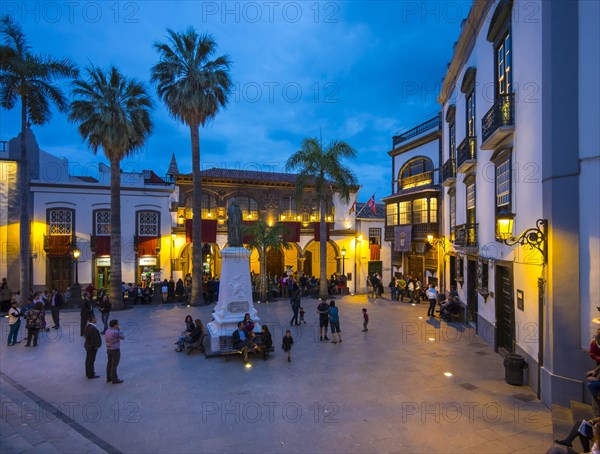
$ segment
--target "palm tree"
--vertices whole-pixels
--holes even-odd
[[[204,127],[207,121],[214,119],[220,108],[226,106],[231,84],[229,70],[231,63],[228,56],[220,56],[211,61],[217,46],[213,36],[206,34],[200,35],[191,27],[181,34],[168,29],[168,43],[155,42],[154,46],[161,60],[152,68],[151,81],[157,85],[157,93],[166,105],[171,115],[188,126],[190,130],[192,150],[193,200],[192,211],[194,220],[193,225],[192,263],[194,276],[192,284],[191,306],[202,304],[202,287],[201,200],[202,196],[200,168],[200,126]]]
[[[348,203],[350,199],[350,190],[357,185],[357,180],[352,170],[342,164],[341,158],[356,158],[356,150],[343,141],[333,141],[324,149],[320,141],[315,138],[308,138],[303,141],[301,149],[292,155],[286,162],[286,171],[299,171],[296,183],[296,200],[301,203],[304,190],[309,186],[313,186],[319,200],[320,220],[320,281],[319,290],[320,296],[325,299],[328,295],[327,286],[326,263],[326,204],[329,192],[334,185],[339,192],[341,198]]]
[[[3,43],[0,47],[0,105],[10,111],[20,99],[21,104],[21,144],[18,181],[20,196],[20,294],[24,302],[30,290],[30,254],[30,214],[31,208],[29,204],[29,174],[26,143],[26,136],[29,124],[42,125],[48,122],[52,116],[50,108],[53,103],[60,112],[67,112],[68,103],[62,91],[55,83],[55,79],[76,77],[78,72],[75,64],[67,59],[58,60],[51,57],[33,54],[20,25],[9,16],[4,16],[0,22],[0,33]]]
[[[71,103],[69,119],[78,124],[78,131],[95,154],[101,147],[110,163],[111,219],[111,258],[110,287],[111,301],[115,310],[124,309],[122,290],[121,249],[121,217],[120,190],[121,180],[120,163],[122,159],[138,150],[145,144],[152,130],[152,122],[150,117],[152,102],[143,84],[120,73],[115,67],[111,67],[105,72],[96,67],[92,66],[87,69],[87,80],[78,79],[74,83],[73,94],[76,99]]]
[[[244,234],[250,236],[251,240],[248,244],[249,249],[255,249],[258,251],[260,264],[260,301],[268,301],[267,270],[267,253],[269,249],[289,249],[293,246],[283,239],[283,234],[287,231],[287,227],[283,224],[276,224],[270,228],[264,221],[260,220],[249,226],[243,226]]]

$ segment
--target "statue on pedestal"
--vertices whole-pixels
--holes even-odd
[[[243,247],[242,236],[242,211],[238,205],[235,197],[230,200],[230,202],[227,211],[228,239],[228,247]]]

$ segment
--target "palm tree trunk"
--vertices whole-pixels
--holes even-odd
[[[193,203],[192,208],[193,218],[192,269],[192,285],[191,306],[200,306],[203,302],[202,256],[202,239],[201,208],[202,196],[200,166],[200,148],[199,125],[190,125],[192,148],[192,164],[193,186]]]
[[[121,234],[121,215],[120,192],[121,179],[120,168],[120,160],[116,157],[110,159],[111,168],[110,179],[111,215],[111,258],[110,281],[110,298],[113,310],[120,310],[124,309],[124,304],[122,290]]]
[[[30,208],[29,197],[30,191],[29,184],[28,157],[26,144],[27,120],[26,95],[23,92],[21,99],[22,104],[21,113],[21,119],[22,123],[21,130],[21,153],[19,167],[19,179],[20,203],[21,207],[19,232],[20,236],[20,245],[19,249],[20,255],[20,299],[21,303],[25,302],[31,291],[30,274]]]
[[[268,295],[267,274],[266,249],[265,247],[260,253],[260,257],[261,279],[261,284],[260,293],[262,302],[267,302],[269,298]]]
[[[320,241],[319,245],[320,255],[320,276],[319,289],[320,297],[326,299],[328,296],[328,286],[326,266],[327,264],[327,230],[325,212],[325,201],[323,195],[320,198]]]

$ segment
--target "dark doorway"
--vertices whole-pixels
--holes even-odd
[[[467,263],[467,319],[469,322],[473,322],[477,325],[478,304],[478,300],[476,288],[476,278],[476,262],[473,260],[468,260]]]
[[[284,271],[284,267],[283,256],[281,249],[269,248],[267,252],[267,275],[272,276],[279,276],[283,275]]]
[[[73,283],[73,279],[72,279],[74,263],[73,259],[69,255],[65,256],[48,256],[47,273],[47,280],[48,288],[56,288],[60,293],[65,292],[67,288]]]
[[[414,277],[419,277],[422,283],[424,272],[424,256],[408,256],[408,273]]]
[[[496,347],[505,349],[508,352],[514,352],[514,313],[513,290],[512,273],[511,269],[503,266],[496,266],[495,282],[496,290],[496,309],[497,331],[497,338]]]
[[[450,258],[450,264],[449,279],[450,287],[454,287],[455,288],[457,287],[456,274],[456,256],[451,255]]]
[[[304,254],[305,259],[304,262],[303,271],[305,275],[311,277],[313,276],[312,267],[312,260],[313,262],[312,252],[307,250]]]

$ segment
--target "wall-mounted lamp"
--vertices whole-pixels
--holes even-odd
[[[496,233],[498,238],[508,246],[513,246],[517,244],[525,245],[532,249],[534,248],[541,252],[543,259],[543,264],[547,263],[547,239],[546,228],[549,222],[543,218],[536,221],[536,227],[527,229],[517,237],[512,235],[513,230],[515,214],[503,208],[497,215]]]
[[[178,217],[178,224],[179,226],[183,226],[185,222],[185,216],[182,214],[181,213]]]

